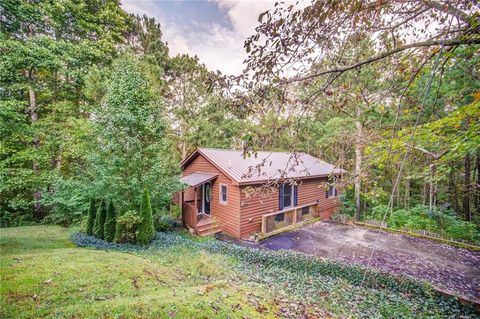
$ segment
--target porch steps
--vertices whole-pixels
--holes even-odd
[[[210,219],[209,221],[205,223],[197,224],[196,231],[198,235],[203,236],[209,236],[213,235],[222,231],[218,223],[214,219]]]

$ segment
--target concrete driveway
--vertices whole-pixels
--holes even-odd
[[[474,252],[430,241],[408,236],[381,232],[375,246],[375,251],[370,266],[383,271],[394,273],[400,273],[431,282],[436,286],[457,293],[480,302],[480,252]],[[287,249],[343,261],[366,265],[377,237],[378,232],[358,226],[345,225],[327,221],[321,221],[294,231],[275,236],[260,242],[258,246],[274,250]]]

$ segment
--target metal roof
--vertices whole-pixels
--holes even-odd
[[[189,175],[185,176],[180,179],[180,181],[194,187],[214,179],[218,176],[218,174],[210,173],[196,172]]]
[[[213,148],[200,148],[182,163],[183,168],[200,153],[205,157],[213,164],[234,180],[243,184],[262,182],[275,179],[302,178],[321,176],[327,176],[331,174],[339,174],[345,172],[344,170],[336,169],[335,166],[305,153],[278,152],[262,151],[257,152],[245,157],[241,150],[212,149]]]

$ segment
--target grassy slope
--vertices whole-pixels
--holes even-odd
[[[72,317],[77,318],[144,318],[151,317],[166,318],[173,317],[182,318],[197,317],[212,318],[273,317],[277,309],[268,292],[261,286],[248,284],[231,271],[229,265],[232,261],[225,257],[203,253],[192,253],[186,250],[183,254],[155,253],[146,258],[132,254],[117,252],[108,252],[74,247],[69,241],[67,231],[63,228],[51,226],[35,226],[5,229],[0,229],[1,245],[0,277],[1,281],[0,296],[0,318]]]

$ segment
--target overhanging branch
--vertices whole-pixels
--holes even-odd
[[[465,45],[480,44],[480,38],[471,38],[469,39],[457,39],[435,40],[430,40],[421,42],[411,43],[383,53],[363,61],[354,64],[349,66],[343,67],[334,68],[322,71],[302,77],[298,77],[294,78],[284,81],[284,83],[288,83],[299,82],[308,80],[313,79],[320,76],[333,73],[342,73],[383,59],[394,54],[410,49],[415,48],[437,46],[441,45],[446,46]]]

